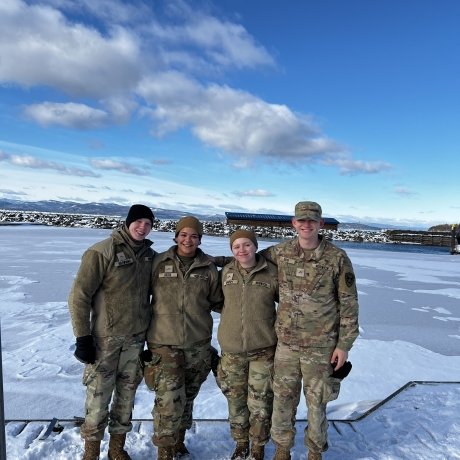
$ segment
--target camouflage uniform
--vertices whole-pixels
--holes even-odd
[[[124,226],[113,231],[110,237],[90,247],[83,255],[81,264],[70,293],[68,303],[71,316],[73,330],[76,337],[92,335],[96,348],[96,360],[94,364],[87,364],[84,371],[83,382],[86,386],[85,421],[81,428],[81,436],[88,441],[98,441],[103,439],[105,428],[108,424],[110,434],[124,434],[131,430],[131,416],[136,389],[142,378],[139,356],[145,342],[145,334],[151,318],[150,299],[151,273],[154,251],[150,248],[152,242],[146,239],[138,243],[129,238],[128,229]],[[113,394],[110,415],[107,411]]]
[[[277,267],[257,254],[257,264],[249,273],[245,272],[235,260],[224,267],[221,273],[223,291],[225,300],[218,331],[218,340],[223,353],[218,370],[218,384],[228,401],[230,426],[233,439],[238,443],[250,440],[256,445],[265,445],[269,439],[273,398],[273,363],[276,340],[274,325],[276,317],[276,303],[278,299]]]
[[[304,252],[296,238],[266,249],[262,253],[273,262],[277,263],[280,287],[280,300],[275,328],[278,338],[274,369],[274,401],[271,434],[275,443],[289,450],[294,445],[296,411],[300,398],[302,377],[308,410],[308,425],[305,435],[305,443],[311,452],[321,452],[327,449],[327,432],[326,403],[338,397],[341,381],[332,377],[331,354],[336,347],[344,351],[349,351],[358,334],[358,309],[357,292],[352,264],[345,252],[319,236],[320,243],[317,249],[308,253]]]
[[[154,423],[154,433],[152,440],[155,445],[163,447],[176,445],[179,431],[191,428],[192,424],[193,402],[211,369],[211,341],[213,322],[211,310],[221,311],[223,298],[217,269],[199,248],[190,268],[182,273],[179,260],[176,255],[176,247],[174,246],[157,257],[153,271],[153,286],[154,294],[152,298],[153,316],[147,335],[148,345],[152,353],[152,361],[147,363],[146,382],[151,390],[155,391],[155,402],[152,412]]]
[[[139,355],[144,346],[145,340],[145,332],[132,336],[123,336],[96,338],[97,360],[94,364],[86,364],[82,381],[87,388],[87,395],[85,405],[85,421],[81,428],[81,437],[89,441],[102,440],[105,428],[108,423],[110,434],[123,434],[132,430],[131,417],[136,390],[142,379],[142,373],[139,364]],[[113,393],[113,398],[109,417],[108,409]]]
[[[273,362],[275,351],[275,346],[244,353],[229,353],[223,352],[218,369],[217,382],[228,401],[229,417],[232,438],[237,442],[244,442],[251,439],[252,443],[258,445],[264,445],[268,442],[270,434],[271,417],[273,404]]]

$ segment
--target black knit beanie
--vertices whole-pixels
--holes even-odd
[[[131,206],[125,221],[127,228],[129,228],[130,224],[135,221],[139,219],[146,218],[150,220],[153,226],[154,215],[150,208],[144,205],[140,204],[136,204]]]

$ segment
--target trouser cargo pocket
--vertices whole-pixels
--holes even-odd
[[[155,391],[157,385],[156,384],[160,370],[161,355],[150,350],[144,350],[141,355],[141,363],[143,370],[143,374],[144,380],[149,390]]]

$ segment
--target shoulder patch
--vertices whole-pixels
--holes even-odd
[[[347,287],[351,287],[354,284],[355,280],[355,275],[351,272],[347,272],[345,275],[345,280]]]

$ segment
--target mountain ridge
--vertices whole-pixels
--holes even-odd
[[[131,205],[121,205],[114,203],[105,203],[91,202],[83,203],[72,201],[46,200],[36,201],[28,201],[0,198],[0,209],[11,211],[48,212],[74,214],[83,214],[125,217]],[[155,207],[151,207],[155,217],[161,220],[170,219],[177,220],[184,216],[193,215],[199,219],[205,221],[226,221],[225,215],[202,213],[192,213],[181,210],[174,210]],[[366,223],[356,222],[339,222],[339,228],[343,230],[367,230],[376,231],[390,229],[411,230],[415,228],[408,226],[397,226],[381,223],[370,222]]]

